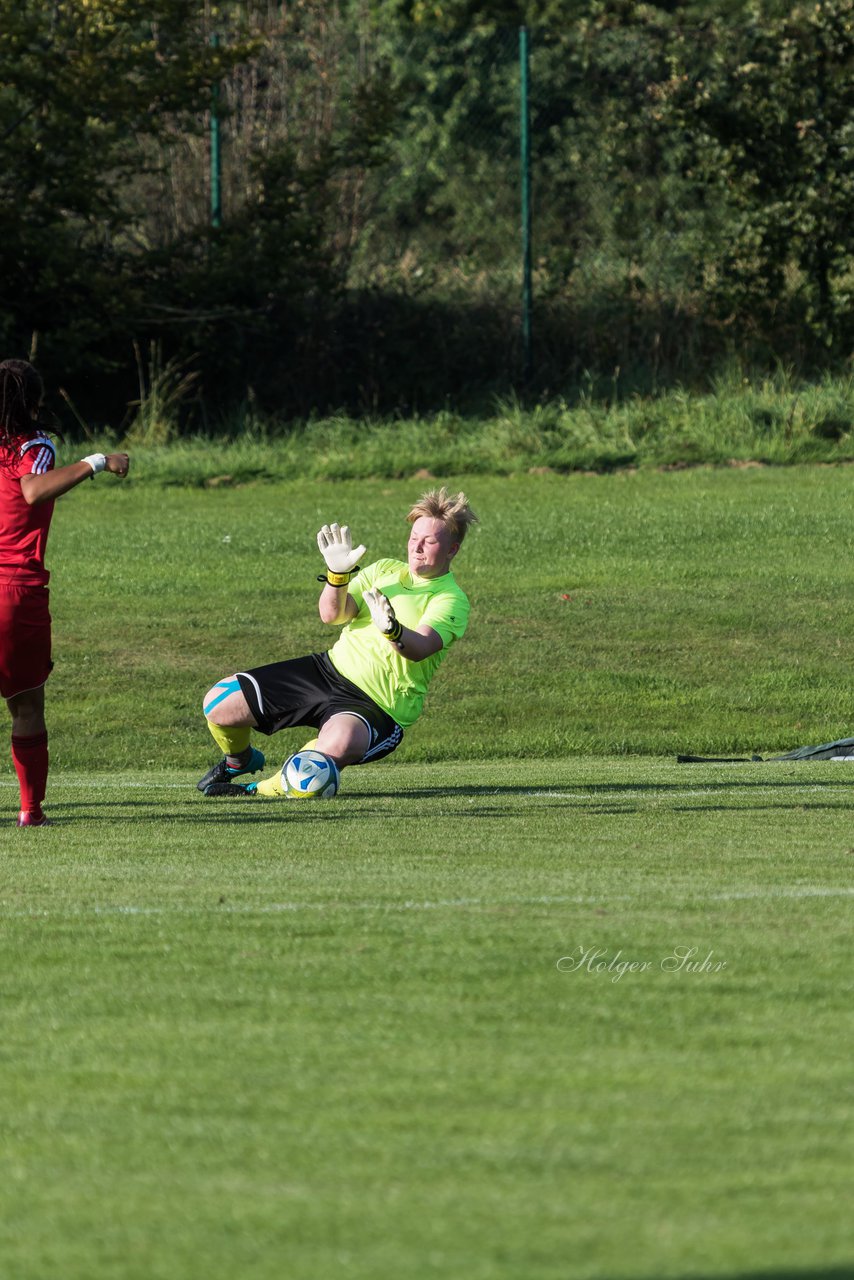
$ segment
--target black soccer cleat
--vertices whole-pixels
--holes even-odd
[[[213,784],[223,784],[233,782],[235,778],[244,774],[257,772],[264,768],[266,762],[264,754],[253,746],[248,762],[243,768],[233,769],[228,766],[226,757],[224,757],[211,768],[196,785],[201,792],[206,792],[208,787]]]
[[[226,797],[243,797],[256,795],[256,783],[243,784],[219,781],[210,783],[204,790],[204,795],[209,798]]]

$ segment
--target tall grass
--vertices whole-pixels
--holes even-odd
[[[151,481],[172,486],[238,485],[262,480],[400,478],[419,473],[438,475],[452,473],[507,475],[528,470],[607,472],[629,467],[677,467],[691,465],[830,463],[854,461],[854,374],[798,385],[784,370],[774,377],[753,381],[736,369],[718,378],[709,394],[699,396],[677,389],[655,398],[602,401],[581,393],[572,401],[559,398],[529,405],[517,398],[497,400],[491,416],[471,417],[449,410],[428,416],[356,419],[343,414],[291,423],[260,419],[253,405],[221,426],[219,435],[180,437],[175,423],[179,405],[192,390],[180,368],[158,365],[155,352],[135,422],[125,438]]]
[[[198,372],[188,368],[186,363],[175,357],[164,360],[161,343],[153,342],[149,344],[147,360],[143,357],[139,344],[134,343],[140,396],[128,406],[134,412],[123,442],[129,447],[169,445],[180,433],[180,418],[182,407],[195,388],[199,377]]]

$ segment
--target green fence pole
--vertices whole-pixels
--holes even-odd
[[[530,128],[529,95],[529,36],[527,27],[521,27],[519,33],[520,101],[521,217],[522,245],[522,332],[525,381],[529,381],[532,375],[532,272],[531,197]]]
[[[219,84],[213,83],[210,116],[210,193],[211,225],[215,228],[220,228],[222,219],[221,192],[221,156],[219,106]],[[219,48],[219,35],[213,33],[210,42],[214,49]]]

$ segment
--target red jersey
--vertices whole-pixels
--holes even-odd
[[[50,576],[44,565],[44,555],[55,502],[51,500],[32,506],[25,501],[19,479],[27,474],[43,474],[53,469],[55,462],[55,447],[53,441],[39,430],[33,435],[15,437],[0,446],[0,582],[25,586],[42,586],[47,584]]]

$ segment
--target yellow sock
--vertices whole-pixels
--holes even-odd
[[[208,719],[207,723],[210,733],[225,755],[237,755],[250,746],[251,730],[249,726],[226,727],[219,726]]]
[[[281,778],[281,770],[277,770],[272,776],[259,782],[256,788],[256,795],[275,798],[283,798],[286,794],[282,785]]]
[[[258,783],[256,789],[256,795],[274,798],[283,798],[286,794],[281,779],[281,768],[270,777]],[[304,745],[303,750],[315,747],[317,743],[316,737]]]

